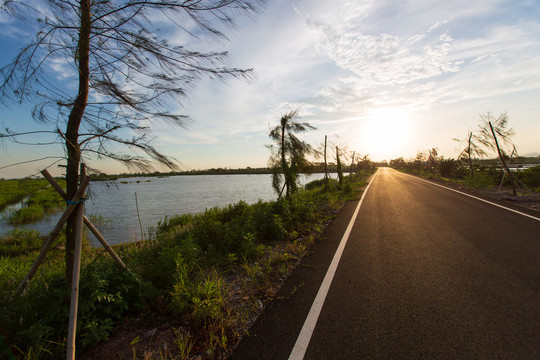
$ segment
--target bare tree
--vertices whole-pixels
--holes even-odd
[[[487,115],[480,115],[481,119],[481,123],[479,125],[480,134],[478,140],[488,149],[497,152],[500,161],[505,171],[509,178],[512,187],[513,195],[517,195],[515,179],[508,167],[505,159],[508,158],[508,149],[515,149],[515,145],[511,142],[511,138],[514,134],[513,128],[507,128],[508,124],[508,118],[506,112],[502,114],[495,120],[488,111]]]
[[[472,182],[474,178],[473,157],[484,157],[486,154],[482,147],[478,143],[478,137],[469,131],[466,139],[462,140],[454,138],[454,140],[458,142],[462,145],[464,143],[466,144],[459,155],[459,159],[467,162],[469,169],[469,177]]]
[[[224,66],[227,52],[201,52],[170,44],[168,34],[152,24],[157,18],[195,40],[206,33],[219,40],[226,39],[225,30],[235,27],[235,17],[241,14],[252,14],[262,7],[264,0],[140,0],[38,0],[30,2],[25,0],[7,0],[2,3],[2,10],[38,29],[35,38],[26,45],[11,62],[0,69],[0,94],[5,104],[7,99],[17,102],[30,101],[36,104],[32,113],[35,120],[50,124],[64,148],[67,160],[66,167],[67,198],[71,199],[77,190],[81,157],[111,158],[131,167],[147,170],[154,161],[172,169],[177,167],[175,160],[160,152],[152,143],[150,127],[157,119],[185,127],[188,117],[171,111],[170,100],[181,101],[188,93],[188,89],[202,77],[219,78],[249,78],[252,71]],[[71,274],[74,242],[73,233],[75,217],[71,216],[67,223],[66,236],[66,274]],[[1,137],[14,139],[21,135],[7,130]],[[120,152],[114,143],[128,147],[129,152]],[[58,79],[62,76],[69,78],[67,84]],[[62,66],[62,75],[52,68]],[[142,155],[134,154],[133,149],[139,150]]]
[[[355,161],[356,151],[353,151],[350,168],[349,176],[352,177],[353,171],[356,172],[355,165]]]
[[[336,146],[336,158],[337,170],[338,180],[340,187],[343,183],[343,179],[342,162],[340,158],[340,150],[338,146]]]
[[[307,169],[309,163],[307,156],[314,152],[313,148],[305,142],[297,138],[295,134],[314,129],[314,127],[307,123],[302,123],[295,121],[299,117],[297,109],[282,116],[279,124],[270,130],[269,137],[276,143],[268,146],[272,152],[268,163],[273,171],[272,185],[276,192],[280,197],[285,189],[285,196],[288,197],[297,191],[297,179],[300,171]]]

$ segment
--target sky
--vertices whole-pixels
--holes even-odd
[[[327,134],[330,143],[378,161],[400,157],[413,158],[417,153],[436,147],[445,158],[457,158],[460,145],[453,138],[464,139],[469,131],[476,131],[481,115],[489,113],[496,117],[505,112],[515,133],[513,140],[520,155],[540,155],[540,3],[536,0],[452,0],[376,0],[270,0],[264,10],[252,18],[238,18],[239,28],[228,33],[229,41],[220,43],[203,38],[195,39],[172,35],[170,40],[195,48],[229,51],[230,66],[255,69],[255,79],[249,82],[239,80],[217,81],[203,80],[193,88],[187,102],[170,106],[193,119],[186,129],[155,122],[152,128],[156,144],[164,153],[175,158],[184,170],[218,168],[266,167],[269,156],[269,129],[277,124],[282,114],[299,109],[300,119],[318,128],[298,136],[318,149]],[[35,174],[64,155],[61,146],[25,146],[4,141],[0,146],[0,178],[13,178]],[[22,45],[24,29],[15,29],[13,19],[0,13],[0,66],[5,65]],[[31,119],[29,104],[20,107],[0,108],[0,125],[19,132],[44,127]],[[121,165],[107,160],[90,160],[92,166],[110,174],[128,171]],[[45,157],[45,160],[14,166],[8,165]],[[51,166],[52,173],[62,171]]]

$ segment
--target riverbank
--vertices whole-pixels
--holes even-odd
[[[346,199],[356,197],[356,191],[369,174],[351,178],[341,189],[332,181],[333,191],[325,191],[319,186],[286,200],[259,202],[251,205],[241,202],[222,209],[210,209],[199,215],[187,214],[166,219],[159,223],[150,240],[115,247],[118,253],[132,272],[119,270],[106,253],[99,249],[85,248],[80,290],[78,342],[79,358],[115,358],[119,359],[178,358],[223,359],[248,329],[254,318],[272,298],[282,282],[302,257]],[[27,269],[36,252],[31,251],[15,257],[1,257],[0,279],[2,315],[0,331],[5,334],[12,351],[26,355],[40,353],[45,359],[60,355],[65,347],[66,308],[63,281],[63,247],[59,242],[47,263],[34,280],[24,296],[9,304],[7,300]]]

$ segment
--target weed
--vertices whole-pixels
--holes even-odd
[[[477,189],[482,189],[491,188],[495,183],[493,177],[488,174],[484,172],[477,172],[473,178],[468,178],[466,183],[468,188]]]
[[[179,353],[180,359],[185,360],[183,359],[188,359],[193,349],[195,341],[188,330],[174,329],[174,338],[173,342],[176,348]]]
[[[132,359],[137,359],[137,351],[138,343],[142,340],[140,336],[136,336],[130,343],[130,345],[132,352]]]
[[[188,266],[184,266],[179,269],[178,276],[178,282],[175,284],[171,293],[171,300],[172,310],[178,313],[187,312],[191,314],[196,322],[201,323],[209,319],[216,319],[220,317],[225,304],[226,292],[224,288],[224,282],[215,269],[211,269],[207,274],[200,273],[190,278],[191,270]]]

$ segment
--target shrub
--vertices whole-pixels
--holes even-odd
[[[467,187],[474,189],[484,189],[492,187],[495,183],[495,181],[492,175],[486,172],[482,171],[477,173],[476,173],[474,177],[472,179],[470,178],[467,179]]]
[[[27,254],[27,253],[39,250],[42,246],[44,242],[44,237],[40,235],[38,231],[25,229],[20,229],[16,228],[6,234],[0,242],[0,256],[8,256],[12,257]]]
[[[539,188],[540,188],[540,166],[536,166],[517,172],[516,176],[528,187],[532,189]]]
[[[439,163],[439,172],[442,177],[458,177],[458,174],[459,162],[453,159],[441,159]]]
[[[171,292],[171,308],[175,313],[180,314],[187,312],[193,316],[194,320],[200,323],[210,319],[216,319],[221,316],[225,300],[226,292],[224,286],[224,282],[214,269],[206,273],[202,271],[194,274],[194,268],[180,259],[177,274],[177,281]]]

